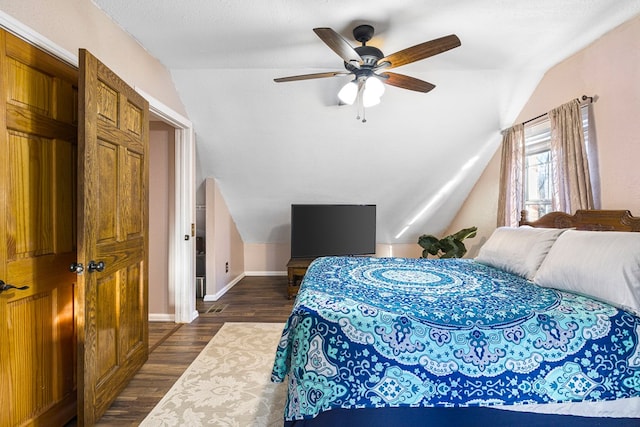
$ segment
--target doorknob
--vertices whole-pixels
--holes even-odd
[[[95,261],[91,260],[87,266],[88,272],[93,272],[98,271],[96,272],[101,272],[103,271],[105,267],[105,263],[102,261],[100,261],[96,263]]]
[[[72,263],[69,268],[71,272],[75,272],[77,274],[82,274],[84,270],[84,267],[82,263]]]
[[[0,280],[0,293],[7,291],[11,289],[21,290],[25,290],[29,288],[29,286],[25,286],[19,287],[9,284],[5,283],[4,281]]]

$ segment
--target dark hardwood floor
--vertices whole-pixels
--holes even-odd
[[[222,326],[226,322],[285,322],[293,306],[293,300],[287,300],[287,278],[283,276],[276,277],[245,277],[216,302],[203,302],[199,300],[197,306],[200,316],[191,324],[180,324],[160,322],[151,322],[149,328],[149,340],[150,354],[148,360],[98,422],[97,426],[137,426],[160,400]]]

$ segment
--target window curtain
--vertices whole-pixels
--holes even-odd
[[[517,124],[503,132],[501,169],[500,172],[500,189],[498,203],[498,210],[497,223],[498,227],[503,226],[517,226],[524,203],[524,124]]]
[[[589,171],[589,167],[586,149],[579,101],[576,99],[553,110],[548,113],[551,131],[551,161],[553,180],[552,210],[561,211],[572,214],[579,209],[594,209],[594,200]]]

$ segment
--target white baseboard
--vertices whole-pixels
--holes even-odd
[[[243,273],[241,274],[231,281],[222,289],[215,294],[211,295],[208,294],[204,296],[203,301],[207,302],[212,301],[216,301],[221,297],[230,289],[236,284],[247,274]]]
[[[235,285],[243,278],[246,276],[287,276],[287,271],[248,271],[241,274],[231,281],[222,289],[215,294],[211,295],[208,294],[203,297],[203,301],[207,302],[216,301]],[[175,314],[171,313],[164,314],[162,313],[150,313],[148,319],[151,322],[171,322],[175,321]],[[199,314],[196,309],[192,315],[192,321],[199,317]]]
[[[244,273],[247,276],[287,276],[287,271],[248,271]]]
[[[148,320],[151,322],[174,322],[175,320],[175,314],[165,313],[149,313]]]

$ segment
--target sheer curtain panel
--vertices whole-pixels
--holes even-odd
[[[521,211],[524,205],[524,124],[517,124],[503,132],[502,151],[502,157],[500,175],[500,190],[499,194],[497,224],[499,226],[517,226]]]
[[[588,159],[585,145],[580,106],[580,102],[576,99],[553,110],[548,113],[551,131],[551,159],[553,178],[552,210],[572,213],[579,209],[594,209],[593,194],[589,171]]]

